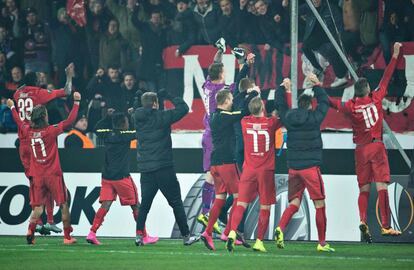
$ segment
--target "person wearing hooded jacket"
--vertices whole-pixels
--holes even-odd
[[[137,235],[134,243],[138,246],[144,245],[144,228],[147,216],[156,193],[160,190],[167,200],[169,204],[173,209],[175,218],[183,238],[184,245],[190,245],[198,241],[199,237],[191,236],[187,222],[187,218],[181,197],[180,186],[178,182],[173,164],[171,132],[171,125],[183,118],[188,113],[189,108],[182,98],[178,97],[173,98],[164,90],[157,94],[153,92],[146,92],[141,97],[142,106],[135,111],[135,125],[138,142],[137,145],[137,167],[142,176],[140,180],[142,196],[140,211],[137,221]],[[158,95],[161,99],[163,95],[172,102],[175,108],[170,110],[159,110]]]
[[[288,192],[289,206],[284,212],[275,231],[276,244],[280,248],[284,248],[283,232],[292,217],[299,209],[305,188],[308,190],[311,200],[313,200],[316,210],[316,224],[318,233],[319,243],[316,250],[323,252],[332,252],[336,251],[325,241],[326,233],[326,225],[325,196],[324,185],[320,169],[322,162],[322,150],[323,146],[320,127],[329,109],[329,99],[324,89],[320,87],[321,84],[315,74],[310,74],[307,79],[314,85],[312,93],[304,93],[298,97],[298,108],[294,109],[289,109],[286,99],[286,92],[290,92],[291,83],[289,79],[285,79],[276,93],[275,101],[276,109],[283,124],[287,130],[287,165],[289,169],[288,184]],[[313,94],[317,101],[317,105],[315,109],[312,108],[312,98]]]

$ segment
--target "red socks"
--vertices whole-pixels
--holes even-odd
[[[269,224],[270,210],[268,209],[260,209],[259,213],[258,228],[257,239],[262,240],[263,240],[265,233],[267,230]]]
[[[280,227],[283,232],[290,221],[293,215],[298,211],[298,207],[297,206],[293,204],[289,204],[288,208],[286,208],[282,215],[281,220],[280,218],[279,224],[278,226]]]
[[[64,228],[64,238],[67,239],[71,239],[71,235],[70,234],[73,230],[71,226]]]
[[[36,229],[36,225],[38,224],[34,223],[29,223],[28,229],[28,233],[26,234],[30,235],[34,235]]]
[[[385,228],[389,228],[390,226],[389,221],[390,223],[390,213],[389,202],[388,191],[385,189],[383,190],[378,191],[378,200],[380,211],[382,227]]]
[[[236,231],[237,231],[238,226],[243,217],[244,212],[246,209],[246,208],[240,205],[237,205],[232,208],[233,214],[232,212],[232,217],[228,219],[231,221],[230,229]]]
[[[232,218],[235,212],[238,200],[239,199],[235,198],[234,197],[233,202],[229,215],[228,220],[228,222],[223,233],[227,236],[229,233],[232,227],[232,222],[233,222]],[[240,221],[237,224],[236,228],[237,228]],[[244,213],[244,210],[243,211]],[[242,216],[243,218],[243,215]]]
[[[367,212],[369,196],[370,193],[368,192],[360,192],[359,195],[358,199],[358,203],[360,219],[361,222],[367,223]]]
[[[208,224],[205,231],[206,231],[208,235],[211,235],[213,230],[213,227],[218,218],[219,215],[225,203],[225,199],[220,199],[216,198],[214,201],[213,206],[210,211],[209,215],[209,219]]]
[[[326,244],[325,238],[326,236],[326,218],[325,207],[320,207],[322,208],[316,208],[316,224],[318,232],[319,243],[323,246]]]
[[[45,205],[47,217],[47,223],[52,224],[54,224],[53,209],[54,211],[54,202],[52,198],[50,197],[48,198],[47,199]]]
[[[108,211],[104,208],[99,208],[95,216],[92,227],[91,226],[91,231],[96,232],[99,228],[103,222],[104,220],[104,218]]]

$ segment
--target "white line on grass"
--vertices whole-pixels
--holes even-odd
[[[90,250],[68,249],[67,248],[61,249],[55,249],[33,248],[26,245],[28,247],[27,249],[5,248],[0,248],[0,252],[5,251],[39,252],[50,251],[55,252],[72,253],[76,253],[80,252],[85,253],[100,254],[98,253],[105,254],[109,253],[116,254],[116,253],[123,254],[142,254],[149,255],[147,254],[160,255],[175,256],[179,255],[192,256],[227,256],[232,255],[242,257],[251,257],[274,258],[292,258],[297,259],[299,258],[327,260],[349,260],[372,261],[385,261],[408,262],[414,262],[414,259],[410,259],[406,258],[402,259],[393,259],[374,257],[367,258],[363,257],[330,256],[326,254],[328,256],[312,255],[296,255],[266,254],[250,253],[252,254],[244,253],[237,253],[232,254],[207,252],[188,252],[166,251],[157,251],[152,249],[145,251],[119,250]]]

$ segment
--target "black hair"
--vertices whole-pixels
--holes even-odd
[[[126,117],[125,113],[114,113],[112,116],[112,127],[115,129],[123,129],[123,128],[125,124],[128,120]]]
[[[36,86],[38,81],[38,80],[37,76],[35,72],[28,72],[24,77],[24,82],[26,86]]]
[[[301,94],[298,99],[298,108],[304,109],[308,110],[310,105],[311,105],[312,101],[312,96],[304,94]]]

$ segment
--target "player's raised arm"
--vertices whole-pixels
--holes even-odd
[[[315,117],[318,122],[321,124],[327,113],[330,106],[330,104],[328,96],[326,92],[321,86],[322,85],[318,78],[314,73],[310,73],[307,78],[313,86],[313,91],[310,91],[310,93],[306,93],[306,89],[304,93],[304,94],[308,94],[317,99],[317,106],[314,112]]]
[[[75,92],[73,96],[74,101],[73,106],[71,110],[67,119],[62,121],[58,125],[59,128],[61,133],[66,129],[70,127],[76,119],[78,113],[80,101],[81,99],[81,95],[79,92]]]
[[[378,100],[382,100],[387,94],[387,92],[388,86],[393,74],[396,67],[397,61],[400,54],[400,50],[402,46],[402,44],[397,42],[395,43],[394,44],[394,51],[390,62],[387,66],[385,70],[382,78],[379,84],[378,89],[377,91],[373,92],[373,98]]]
[[[163,116],[162,114],[164,124],[166,125],[170,125],[182,119],[189,111],[189,107],[181,97],[172,97],[166,90],[165,99],[169,99],[173,104],[175,107],[174,109],[163,111]]]
[[[69,96],[72,92],[72,80],[74,76],[74,65],[75,64],[71,63],[65,68],[66,78],[66,82],[64,87],[64,91],[67,96]]]
[[[233,93],[236,96],[239,92],[239,85],[240,81],[244,78],[246,78],[250,71],[250,68],[253,66],[255,58],[255,54],[251,53],[248,54],[246,58],[245,53],[245,52],[243,48],[235,48],[232,50],[233,56],[234,54],[239,63],[239,71],[237,75],[234,83],[235,87]]]
[[[317,122],[322,123],[323,119],[325,118],[329,108],[329,101],[328,96],[326,92],[323,88],[316,84],[313,88],[314,95],[317,101],[317,106],[314,112],[315,117]]]
[[[222,63],[222,56],[226,50],[225,38],[221,38],[220,39],[216,41],[215,45],[218,49],[214,57],[214,63]]]
[[[249,115],[250,115],[250,112],[248,107],[251,100],[256,97],[259,96],[260,96],[260,90],[258,86],[256,86],[248,90],[247,91],[247,97],[243,100],[241,108],[241,111],[242,117]]]
[[[15,122],[19,129],[19,130],[23,128],[24,123],[20,118],[14,104],[14,101],[12,99],[8,99],[7,101],[7,105],[10,109],[12,113],[12,116]]]
[[[279,88],[276,92],[275,101],[275,107],[282,122],[284,123],[286,114],[289,109],[288,103],[286,101],[286,92],[290,92],[291,86],[291,82],[289,78],[285,78]]]
[[[74,75],[74,64],[72,63],[65,68],[67,78],[66,83],[64,89],[60,89],[52,90],[52,91],[40,88],[38,88],[33,91],[37,91],[36,94],[38,96],[40,105],[41,104],[45,104],[56,98],[58,98],[65,97],[71,94],[72,90],[72,79]]]

